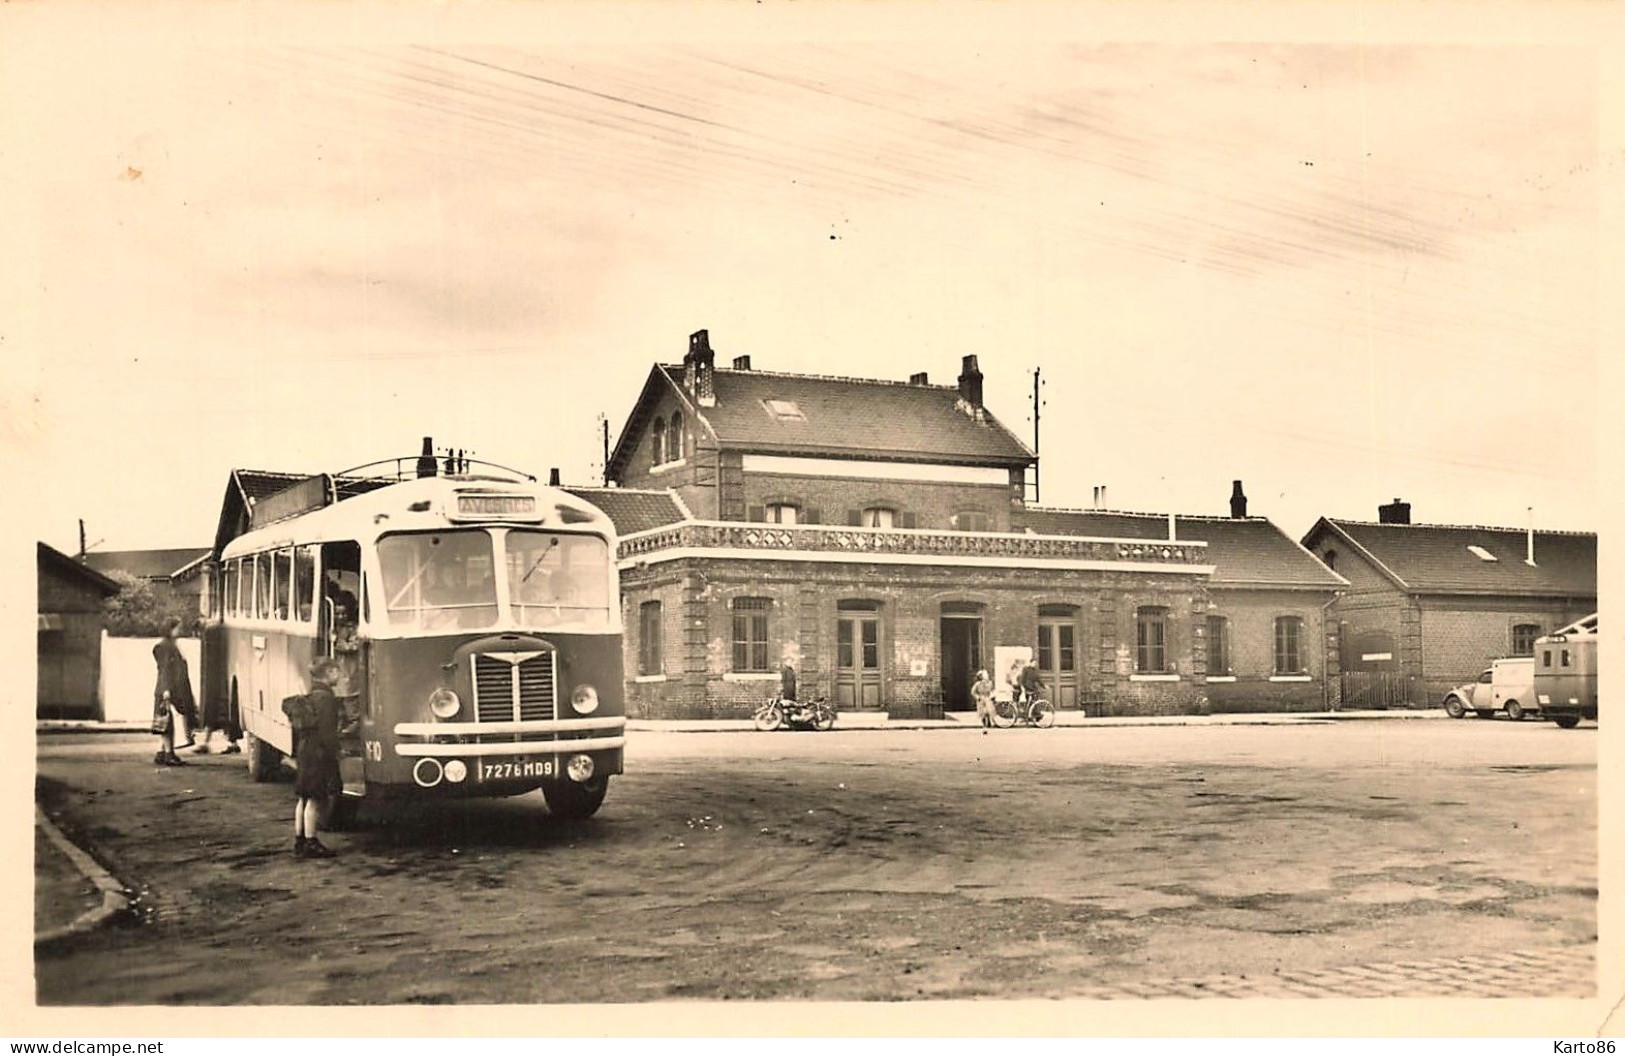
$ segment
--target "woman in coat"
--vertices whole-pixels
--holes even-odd
[[[169,766],[184,765],[184,761],[175,753],[174,715],[178,713],[186,723],[189,730],[197,725],[197,713],[187,662],[176,643],[183,621],[173,617],[166,621],[164,637],[154,646],[153,653],[157,669],[152,731],[160,736],[160,747],[154,758],[156,764]],[[189,739],[181,748],[191,744]]]

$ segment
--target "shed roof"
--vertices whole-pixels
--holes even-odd
[[[37,564],[40,571],[49,568],[63,575],[83,581],[108,596],[116,594],[122,589],[118,583],[94,568],[84,564],[40,541],[37,545]]]
[[[169,579],[211,554],[211,549],[207,547],[144,550],[104,551],[88,553],[84,560],[87,565],[103,573],[118,570],[143,579]]]

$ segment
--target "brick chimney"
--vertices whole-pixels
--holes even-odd
[[[928,372],[919,372],[911,375],[909,379],[909,384],[917,386],[925,386],[929,385]]]
[[[416,473],[419,478],[432,477],[437,475],[437,461],[433,451],[432,437],[423,437],[421,453],[416,464]]]
[[[962,362],[962,372],[958,379],[958,385],[960,396],[980,418],[983,407],[983,376],[979,369],[977,355],[964,355]]]
[[[684,361],[684,386],[701,406],[709,407],[715,405],[714,386],[715,354],[709,344],[708,330],[702,329],[690,334],[688,351]]]
[[[750,356],[748,354],[735,357],[733,361],[733,369],[741,371],[748,371],[752,369]]]
[[[1241,480],[1235,480],[1230,498],[1230,516],[1234,519],[1242,519],[1247,517],[1247,498],[1244,492]]]
[[[1391,504],[1378,506],[1379,524],[1390,524],[1407,525],[1411,523],[1411,504],[1407,503],[1396,497]]]

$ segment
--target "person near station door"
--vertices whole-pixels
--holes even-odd
[[[994,686],[992,679],[986,669],[977,669],[971,687],[971,693],[979,720],[984,729],[992,725]]]
[[[781,666],[780,674],[781,682],[781,698],[785,701],[794,703],[797,699],[797,682],[795,669],[787,659]]]
[[[157,674],[154,696],[154,709],[151,731],[160,736],[160,746],[154,758],[155,764],[169,766],[184,765],[184,761],[176,754],[175,727],[177,720],[185,722],[188,731],[198,726],[198,716],[187,662],[177,644],[183,622],[179,617],[172,617],[165,622],[164,636],[153,648]],[[189,738],[180,748],[192,744]]]

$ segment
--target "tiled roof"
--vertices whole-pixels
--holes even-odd
[[[1176,514],[1176,534],[1179,539],[1208,543],[1208,561],[1216,567],[1210,583],[1216,586],[1238,585],[1315,587],[1331,590],[1346,586],[1346,581],[1330,570],[1265,518],[1194,517]],[[1080,535],[1113,538],[1167,539],[1168,515],[1087,510],[1066,510],[1031,507],[1022,516],[1027,527],[1039,534]]]
[[[618,535],[627,535],[677,522],[685,519],[684,513],[669,492],[635,489],[579,487],[572,486],[563,489],[591,503],[607,515],[615,526]]]
[[[142,579],[161,579],[170,577],[212,552],[206,547],[193,548],[94,552],[86,554],[84,561],[88,566],[104,573],[119,570]]]
[[[1478,593],[1577,596],[1594,596],[1597,592],[1597,536],[1593,533],[1535,531],[1535,566],[1526,565],[1527,531],[1513,528],[1415,524],[1388,524],[1328,519],[1320,522],[1334,527],[1373,557],[1411,591],[1421,593]],[[1468,548],[1480,547],[1497,560],[1484,560]]]
[[[767,452],[839,453],[941,459],[964,463],[1028,463],[1033,455],[1021,441],[985,409],[980,422],[961,406],[957,387],[718,368],[714,372],[715,405],[698,409],[723,445]],[[769,400],[793,402],[802,417],[788,419],[772,414],[764,403]],[[679,390],[684,373],[681,364],[661,367]]]

